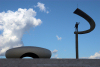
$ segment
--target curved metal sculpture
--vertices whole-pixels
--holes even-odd
[[[77,8],[74,12],[76,14],[82,17],[89,22],[90,25],[90,29],[83,31],[78,31],[78,24],[76,27],[77,31],[74,32],[75,35],[76,33],[76,59],[78,59],[78,34],[83,34],[91,32],[93,29],[94,31],[95,26],[95,22],[94,21],[91,17],[81,10]]]
[[[83,34],[91,32],[93,29],[94,31],[95,25],[95,23],[93,19],[88,15],[84,12],[78,8],[73,12],[76,14],[82,17],[89,22],[90,26],[90,29],[83,31],[79,31],[78,34]],[[77,32],[74,32],[75,35]]]

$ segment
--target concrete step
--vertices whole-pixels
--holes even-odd
[[[100,60],[98,59],[0,59],[0,67],[100,67]]]

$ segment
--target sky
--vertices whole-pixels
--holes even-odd
[[[63,58],[69,59],[72,58],[76,58],[75,39],[75,33],[74,35],[75,27],[74,29],[75,25],[76,22],[80,22],[78,30],[81,31],[83,31],[89,29],[90,27],[89,23],[86,20],[79,16],[73,13],[77,8],[81,9],[83,11],[87,14],[94,20],[96,25],[95,29],[91,32],[86,34],[79,34],[78,36],[79,58],[82,59],[100,59],[100,18],[100,0],[19,0],[0,0],[0,58],[5,58],[5,52],[9,49],[24,46],[33,46],[45,48],[50,50],[52,54],[51,58],[58,58],[56,59]]]

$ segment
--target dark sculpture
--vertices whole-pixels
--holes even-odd
[[[83,31],[79,31],[78,34],[83,34],[91,32],[93,29],[94,31],[95,25],[95,23],[93,19],[88,15],[84,12],[78,8],[73,12],[76,14],[80,16],[86,20],[87,20],[90,25],[90,29]],[[78,33],[76,32],[75,30],[74,34]]]
[[[74,32],[75,35],[76,33],[76,59],[78,59],[78,34],[83,34],[91,32],[93,30],[94,30],[95,27],[95,23],[93,19],[88,15],[84,12],[78,8],[73,12],[76,14],[80,16],[89,22],[90,26],[90,29],[83,31],[78,32],[78,27],[79,23],[77,23],[77,21],[75,26],[77,31]]]
[[[76,21],[75,28],[76,33],[78,30],[78,26],[80,22],[79,23],[77,22]]]

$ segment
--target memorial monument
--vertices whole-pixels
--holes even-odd
[[[51,56],[51,51],[47,49],[39,47],[31,46],[23,46],[21,47],[13,48],[8,50],[7,52],[6,50],[6,58],[22,58],[26,57],[39,58],[50,58]]]
[[[93,29],[94,31],[95,25],[95,23],[93,19],[84,12],[78,8],[73,12],[76,14],[80,16],[89,22],[90,26],[90,29],[83,31],[78,31],[78,27],[79,23],[77,21],[75,26],[76,30],[74,33],[76,36],[76,59],[49,59],[51,56],[51,51],[47,49],[39,47],[31,46],[26,46],[20,47],[9,49],[6,53],[6,58],[8,59],[0,59],[0,67],[100,67],[100,59],[91,59],[93,60],[89,59],[78,59],[78,34],[85,34],[91,32]],[[34,58],[40,58],[38,59],[33,59],[35,60],[31,59],[20,59],[18,58],[22,58],[26,56],[28,56]],[[15,59],[16,58],[18,59]]]
[[[50,58],[51,56],[51,54],[50,50],[43,48],[31,46],[29,47],[25,46],[27,47],[23,46],[25,47],[21,47],[13,48],[11,49],[6,52],[6,58],[22,58],[28,56],[34,58]],[[76,34],[76,59],[78,59],[78,34],[85,34],[91,32],[93,29],[94,31],[95,25],[95,23],[93,19],[88,15],[84,12],[78,8],[73,12],[76,14],[80,16],[86,20],[87,20],[90,25],[90,29],[83,31],[78,31],[78,27],[79,23],[77,21],[75,25],[76,31],[73,33]]]
[[[95,23],[93,19],[88,15],[84,12],[78,8],[73,12],[76,14],[80,16],[86,20],[87,20],[90,25],[90,29],[83,31],[78,31],[78,23],[76,23],[75,28],[76,26],[76,31],[73,33],[76,34],[76,59],[78,59],[78,34],[85,34],[91,32],[93,29],[94,31],[95,25]]]

